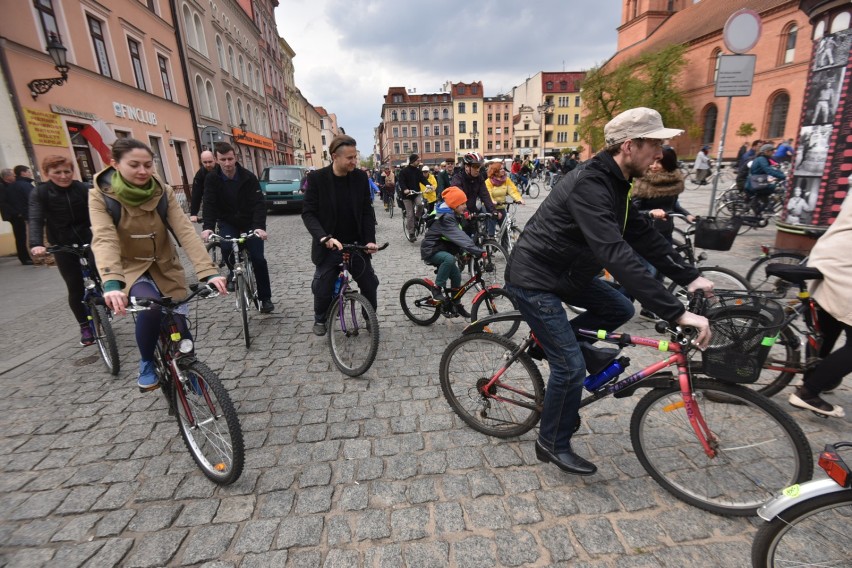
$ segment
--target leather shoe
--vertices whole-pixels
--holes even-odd
[[[573,474],[586,476],[596,473],[597,469],[595,465],[574,453],[570,450],[563,452],[555,453],[545,449],[537,440],[535,446],[536,456],[539,461],[552,463],[564,471]]]
[[[261,303],[260,312],[266,314],[272,313],[274,310],[274,304],[269,300],[262,300]]]
[[[326,328],[326,324],[322,322],[315,322],[312,329],[313,333],[317,336],[324,336],[327,332]]]

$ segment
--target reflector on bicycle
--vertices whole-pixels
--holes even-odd
[[[818,464],[828,475],[832,479],[839,485],[843,487],[848,487],[852,484],[852,480],[849,468],[835,452],[831,451],[822,451],[819,457]]]

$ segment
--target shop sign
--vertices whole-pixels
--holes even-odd
[[[235,142],[244,145],[253,146],[272,151],[275,147],[273,140],[251,132],[243,131],[238,128],[232,128],[232,133]]]
[[[137,107],[116,102],[113,102],[113,105],[115,116],[128,119],[147,124],[153,125],[157,125],[157,118],[154,112],[145,110]]]
[[[68,142],[63,127],[61,119],[58,114],[26,108],[24,110],[28,132],[33,144],[47,146],[68,147]]]
[[[78,110],[66,107],[59,105],[51,104],[50,107],[54,113],[78,117],[81,118],[92,121],[98,120],[98,116],[93,113]]]

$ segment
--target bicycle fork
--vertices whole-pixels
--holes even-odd
[[[676,356],[678,367],[678,382],[683,400],[663,408],[667,412],[681,408],[685,408],[687,417],[708,458],[718,458],[718,440],[706,423],[692,389],[691,380],[686,364],[685,357],[681,354]]]

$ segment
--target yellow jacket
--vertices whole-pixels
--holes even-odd
[[[428,183],[432,188],[431,190],[427,191],[426,185],[422,183],[420,185],[420,189],[426,202],[431,203],[435,202],[437,198],[436,195],[435,189],[437,186],[437,182],[435,177],[431,172],[428,177]]]
[[[496,208],[501,209],[505,209],[506,197],[507,193],[512,196],[515,201],[521,201],[522,198],[514,183],[507,177],[505,182],[499,186],[495,186],[490,179],[486,179],[486,187]]]

